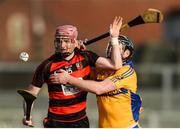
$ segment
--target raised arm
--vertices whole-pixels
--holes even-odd
[[[106,58],[102,57],[99,57],[97,61],[96,62],[96,66],[102,68],[107,68],[116,70],[120,68],[121,66],[122,68],[122,59],[121,57],[122,47],[121,43],[120,46],[118,42],[118,38],[120,31],[120,29],[122,25],[122,17],[115,17],[114,21],[113,22],[110,26],[110,32],[111,36],[110,38],[110,42],[112,46],[112,50],[111,59]]]

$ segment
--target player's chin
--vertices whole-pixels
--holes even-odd
[[[60,52],[61,53],[65,53],[69,51],[66,49],[60,49],[59,53]]]
[[[67,53],[67,50],[61,50],[60,53],[62,54]]]

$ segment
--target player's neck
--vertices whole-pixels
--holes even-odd
[[[67,60],[67,61],[72,59],[74,55],[74,52],[72,53],[68,56],[64,59]]]

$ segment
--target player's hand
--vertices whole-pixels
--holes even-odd
[[[119,17],[116,16],[113,22],[114,23],[110,25],[110,35],[113,37],[118,37],[120,33],[121,25],[122,27],[122,22],[123,18],[119,16]]]
[[[77,46],[75,46],[79,49],[86,50],[86,45],[85,47],[84,42],[86,42],[87,39],[85,39],[85,41],[81,40],[77,40]]]
[[[49,78],[52,83],[57,84],[67,84],[68,83],[71,76],[70,74],[69,76],[69,73],[62,69],[58,70],[58,73],[55,73],[49,76],[51,77]]]
[[[32,117],[30,117],[30,120],[26,120],[26,116],[25,115],[22,121],[23,125],[29,126],[30,127],[34,127],[32,121]]]

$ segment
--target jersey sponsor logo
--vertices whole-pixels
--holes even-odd
[[[117,89],[113,91],[100,95],[101,96],[113,96],[121,94],[125,94],[128,93],[128,90],[127,90],[123,88],[119,88],[121,89]]]
[[[67,84],[65,85],[61,85],[63,93],[63,94],[67,96],[70,95],[76,94],[80,92],[80,91],[77,87]]]
[[[68,65],[70,66],[66,66],[65,65],[64,70],[70,74],[73,72],[72,67],[72,65]],[[61,71],[59,70],[63,68],[59,68],[59,69],[55,70],[54,73],[55,74],[60,72]]]
[[[70,95],[72,95],[77,94],[81,92],[82,91],[77,88],[77,87],[67,84],[64,85],[64,84],[61,85],[63,93],[63,94],[67,96]],[[83,79],[81,77],[77,79]]]

